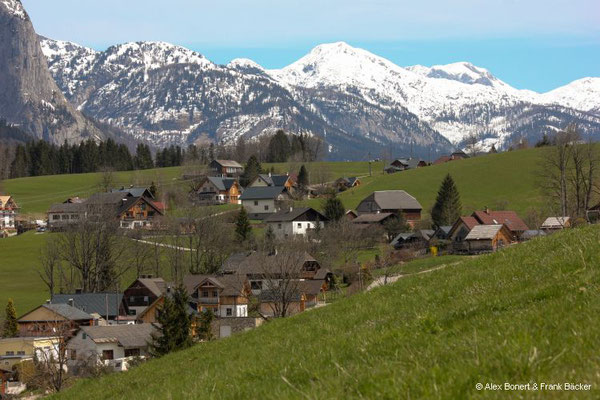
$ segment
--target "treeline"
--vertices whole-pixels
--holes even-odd
[[[66,143],[59,146],[42,140],[33,140],[26,143],[0,143],[0,178],[15,178],[33,176],[97,172],[106,169],[121,171],[180,166],[188,162],[207,164],[216,159],[232,159],[242,162],[254,155],[259,162],[315,161],[320,158],[323,150],[323,143],[321,139],[306,134],[292,135],[280,130],[273,135],[260,137],[249,141],[241,138],[233,145],[208,143],[204,145],[190,145],[185,149],[175,145],[158,150],[153,157],[151,148],[145,144],[138,144],[133,155],[126,144],[120,144],[112,139],[100,142],[90,139],[74,145]]]

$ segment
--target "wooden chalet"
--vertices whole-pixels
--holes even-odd
[[[213,160],[209,165],[211,172],[216,176],[237,177],[241,175],[244,171],[244,167],[237,162],[233,160]]]
[[[18,318],[19,332],[19,336],[28,337],[43,337],[54,336],[61,332],[66,335],[72,335],[78,330],[80,326],[87,326],[94,325],[94,317],[70,304],[43,304],[30,311]]]
[[[465,238],[466,250],[471,254],[477,254],[496,251],[509,245],[514,242],[516,238],[513,235],[510,229],[504,224],[500,225],[478,225],[473,228]]]
[[[205,177],[201,182],[198,189],[196,191],[196,197],[197,201],[203,204],[241,204],[240,196],[242,192],[242,189],[237,178],[217,177]]]
[[[374,192],[362,201],[358,206],[356,210],[359,215],[381,213],[390,213],[398,215],[402,213],[406,219],[408,224],[412,226],[421,219],[422,206],[413,196],[402,190],[390,190],[386,191],[378,191]]]

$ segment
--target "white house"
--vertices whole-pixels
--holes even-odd
[[[270,228],[271,228],[278,239],[282,239],[299,235],[305,236],[309,231],[317,228],[317,224],[321,228],[323,228],[327,218],[317,211],[311,208],[305,207],[303,208],[296,208],[278,212],[267,217],[265,221]]]
[[[68,366],[76,373],[79,368],[94,363],[111,367],[116,371],[124,371],[128,369],[128,362],[134,358],[147,356],[149,344],[152,340],[152,336],[157,331],[153,324],[138,324],[134,325],[83,326],[76,335],[70,339],[67,345],[67,349],[69,357]]]
[[[17,232],[15,220],[18,212],[19,207],[11,196],[0,196],[0,236],[2,235],[2,231],[4,231],[10,235],[18,233]]]
[[[276,212],[281,208],[281,203],[290,198],[287,189],[283,186],[267,186],[265,187],[248,187],[240,197],[243,206],[248,213],[251,219],[263,219]]]

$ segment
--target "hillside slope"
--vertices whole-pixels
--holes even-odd
[[[597,310],[600,306],[600,226],[567,231],[427,274],[400,279],[397,283],[290,318],[273,322],[252,331],[223,340],[198,345],[189,350],[152,361],[132,371],[95,380],[81,382],[53,399],[126,399],[257,398],[281,399],[370,398],[375,399],[420,398],[437,399],[508,398],[504,392],[476,392],[475,383],[575,382],[592,384],[593,392],[558,392],[561,398],[599,398],[600,374]],[[557,393],[527,392],[512,392],[520,398],[546,398]]]

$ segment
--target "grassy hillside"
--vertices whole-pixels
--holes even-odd
[[[427,211],[431,208],[443,177],[448,173],[452,174],[460,192],[464,211],[469,213],[485,206],[496,208],[498,203],[505,203],[506,207],[516,211],[524,216],[528,208],[541,205],[543,201],[536,183],[536,176],[542,149],[529,149],[519,151],[509,152],[453,162],[387,175],[363,179],[363,185],[343,193],[341,198],[347,208],[355,208],[361,200],[376,190],[403,189],[415,196]],[[320,200],[314,200],[310,203],[314,206],[320,205]]]
[[[565,232],[510,248],[498,253],[469,260],[428,274],[406,277],[393,284],[288,319],[275,321],[252,331],[223,340],[197,345],[191,349],[152,361],[127,373],[111,375],[98,380],[82,381],[55,399],[184,399],[199,398],[338,399],[357,398],[383,399],[554,398],[599,398],[600,372],[598,331],[600,327],[597,311],[600,307],[600,226],[591,226]],[[594,392],[544,392],[477,392],[474,386],[478,383],[568,382],[593,384]]]
[[[51,204],[64,201],[68,197],[76,196],[85,197],[98,191],[102,177],[102,173],[90,173],[86,174],[59,175],[23,178],[2,181],[2,192],[11,194],[22,208],[23,213],[43,215]],[[139,171],[116,172],[114,176],[115,180],[115,187],[133,185],[150,185],[152,180],[164,189],[176,185],[187,185],[180,179],[183,173],[183,167],[174,167]],[[367,162],[318,162],[308,165],[309,171],[316,175],[318,171],[326,171],[327,176],[333,179],[343,175],[350,176],[359,176],[368,174],[369,167]],[[288,164],[264,164],[264,168],[274,167],[278,172],[298,172],[300,164],[290,163]],[[379,163],[373,163],[373,169],[380,171],[383,164]]]

